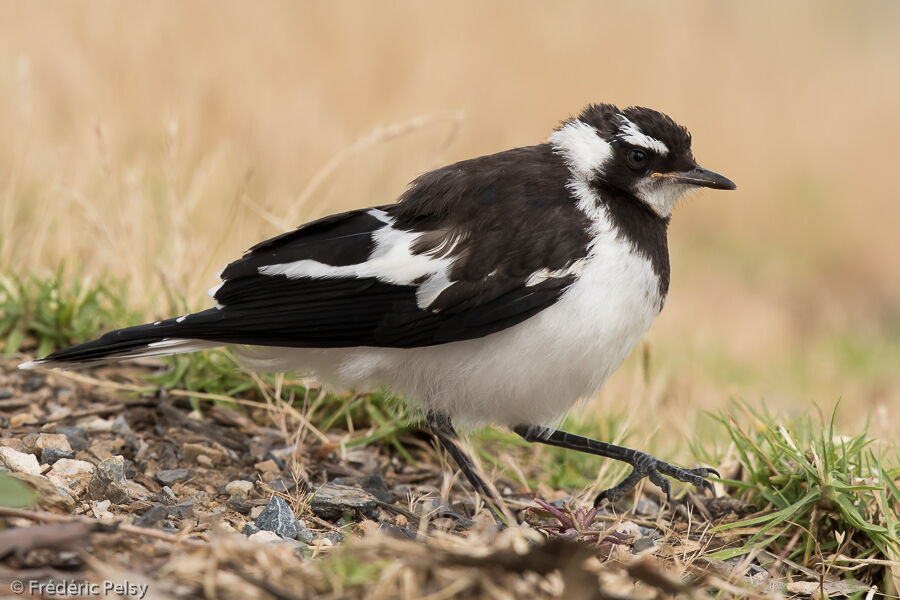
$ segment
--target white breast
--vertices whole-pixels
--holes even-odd
[[[438,408],[448,413],[456,425],[466,428],[493,422],[501,425],[548,424],[559,420],[579,399],[594,395],[647,331],[660,310],[659,282],[648,260],[635,252],[609,225],[605,213],[593,215],[596,236],[578,278],[555,304],[525,321],[506,330],[482,338],[423,348],[278,349],[277,354],[269,350],[250,359],[253,366],[280,369],[312,369],[317,375],[346,386],[385,385],[422,408]]]

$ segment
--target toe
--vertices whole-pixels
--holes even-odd
[[[647,474],[650,481],[656,485],[665,493],[667,501],[671,501],[671,485],[668,479],[662,476],[655,468],[651,468]]]
[[[614,501],[611,496],[612,489],[610,488],[599,493],[596,497],[593,504],[594,508],[599,508],[604,500],[608,500],[612,505]]]

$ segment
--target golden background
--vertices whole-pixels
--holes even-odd
[[[874,435],[890,439],[900,426],[900,177],[900,3],[894,2],[380,2],[236,2],[2,2],[0,14],[0,271],[49,273],[62,259],[93,277],[129,277],[130,302],[152,318],[166,316],[165,287],[184,295],[192,308],[203,308],[216,271],[257,240],[326,213],[392,201],[418,173],[451,161],[544,141],[557,123],[590,102],[645,105],[668,113],[691,130],[699,163],[734,179],[737,192],[699,192],[677,208],[670,232],[673,277],[667,306],[648,337],[649,377],[637,352],[594,403],[602,411],[651,406],[681,431],[691,431],[700,408],[718,409],[733,395],[795,413],[817,403],[827,411],[841,398],[840,420],[856,424],[872,413]]]

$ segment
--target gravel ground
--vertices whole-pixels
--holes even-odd
[[[345,449],[338,433],[295,439],[282,411],[255,402],[238,409],[209,403],[197,414],[184,396],[123,394],[138,367],[112,367],[82,374],[19,372],[9,360],[0,369],[0,467],[36,491],[37,505],[26,509],[0,508],[6,530],[0,533],[0,579],[12,582],[128,582],[147,586],[144,597],[187,598],[426,597],[623,597],[598,592],[590,581],[600,581],[608,590],[625,589],[627,597],[663,597],[701,590],[700,581],[721,592],[726,578],[752,586],[754,596],[783,589],[754,561],[683,560],[703,548],[729,542],[707,535],[708,525],[743,518],[756,509],[731,498],[701,498],[692,494],[665,511],[653,497],[646,497],[622,517],[608,511],[592,512],[567,510],[564,491],[548,492],[546,501],[502,478],[494,480],[519,527],[500,528],[464,484],[449,485],[427,432],[411,432],[403,442],[416,459],[412,464],[387,444]],[[118,590],[121,597],[142,597],[140,588]],[[50,595],[43,589],[26,589],[24,597]]]

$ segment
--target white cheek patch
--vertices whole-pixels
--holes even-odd
[[[623,115],[619,115],[622,123],[619,128],[619,132],[616,137],[621,141],[650,150],[662,156],[667,155],[669,151],[668,147],[661,141],[645,134],[632,122]]]
[[[675,205],[685,194],[692,190],[696,189],[696,186],[684,184],[664,182],[657,181],[650,178],[646,178],[637,187],[635,191],[638,198],[650,207],[655,213],[664,218],[669,217]]]
[[[417,305],[421,308],[427,308],[452,283],[449,278],[449,271],[453,258],[437,257],[427,254],[414,254],[410,249],[422,234],[394,229],[389,219],[387,224],[373,233],[374,248],[366,262],[353,265],[335,266],[308,259],[259,267],[258,272],[262,275],[284,275],[292,279],[307,278],[320,279],[350,277],[357,278],[374,278],[382,282],[398,285],[417,285]]]
[[[567,123],[552,134],[549,139],[554,151],[563,157],[567,165],[575,176],[585,180],[589,179],[602,170],[604,163],[612,157],[612,149],[609,143],[602,138],[596,128],[580,120],[576,119]]]

